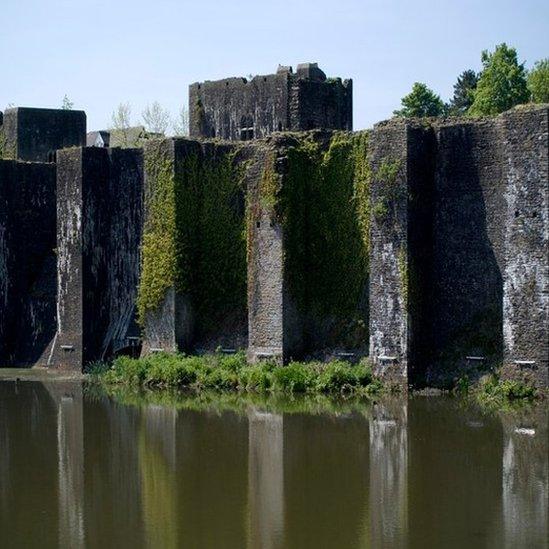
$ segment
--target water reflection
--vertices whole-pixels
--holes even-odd
[[[397,400],[316,414],[275,412],[253,404],[243,412],[193,409],[149,403],[127,407],[105,396],[84,395],[80,384],[1,382],[0,387],[0,547],[161,547],[222,548],[485,547],[547,547],[548,484],[547,407],[520,413],[487,414],[449,399]]]

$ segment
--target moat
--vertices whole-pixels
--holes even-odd
[[[5,547],[158,547],[243,548],[466,547],[548,547],[548,410],[545,404],[492,413],[453,397],[414,397],[355,403],[315,400],[227,401],[170,394],[142,395],[135,393],[109,396],[78,381],[54,381],[46,378],[42,381],[0,380],[0,546]]]

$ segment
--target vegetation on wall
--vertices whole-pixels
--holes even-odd
[[[142,268],[138,299],[139,316],[142,324],[147,312],[155,310],[162,302],[168,289],[172,287],[179,293],[189,295],[195,307],[199,321],[213,322],[227,310],[245,307],[246,285],[246,259],[244,201],[242,187],[242,168],[236,165],[233,153],[221,147],[216,148],[214,153],[206,159],[199,149],[189,150],[175,170],[168,146],[169,141],[158,141],[148,147],[145,156],[148,188],[145,199],[146,212],[142,249]]]
[[[353,331],[355,321],[361,324],[361,340],[365,340],[366,323],[362,309],[368,278],[370,207],[369,197],[370,171],[367,156],[368,133],[354,134],[334,133],[326,143],[326,135],[314,133],[297,139],[294,145],[284,150],[286,167],[282,183],[274,165],[275,159],[269,161],[262,177],[260,202],[263,208],[272,209],[274,216],[283,226],[288,282],[291,293],[299,310],[313,318],[328,318],[346,320],[346,331]]]

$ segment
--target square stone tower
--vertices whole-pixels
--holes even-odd
[[[328,78],[316,63],[298,64],[295,74],[292,67],[279,66],[276,74],[256,76],[249,80],[237,77],[191,84],[189,91],[189,108],[190,136],[196,138],[217,138],[240,141],[262,138],[276,131],[304,131],[313,129],[352,130],[352,81],[339,78]]]

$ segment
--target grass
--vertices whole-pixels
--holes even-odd
[[[523,381],[517,380],[505,379],[501,378],[498,371],[481,377],[478,382],[472,383],[467,376],[463,376],[456,381],[453,389],[454,394],[471,397],[479,404],[483,407],[494,410],[502,410],[519,406],[539,400],[543,398],[543,391],[538,390],[534,386]]]
[[[195,391],[217,391],[244,392],[264,394],[341,395],[370,396],[379,394],[383,388],[381,382],[373,377],[368,363],[364,361],[355,365],[342,361],[333,361],[328,363],[314,362],[291,362],[283,367],[269,361],[251,365],[246,361],[245,352],[240,352],[233,355],[215,354],[196,356],[189,356],[178,354],[159,353],[136,359],[123,356],[115,359],[112,365],[94,364],[90,369],[90,378],[107,386],[122,385],[135,388],[171,388]]]

